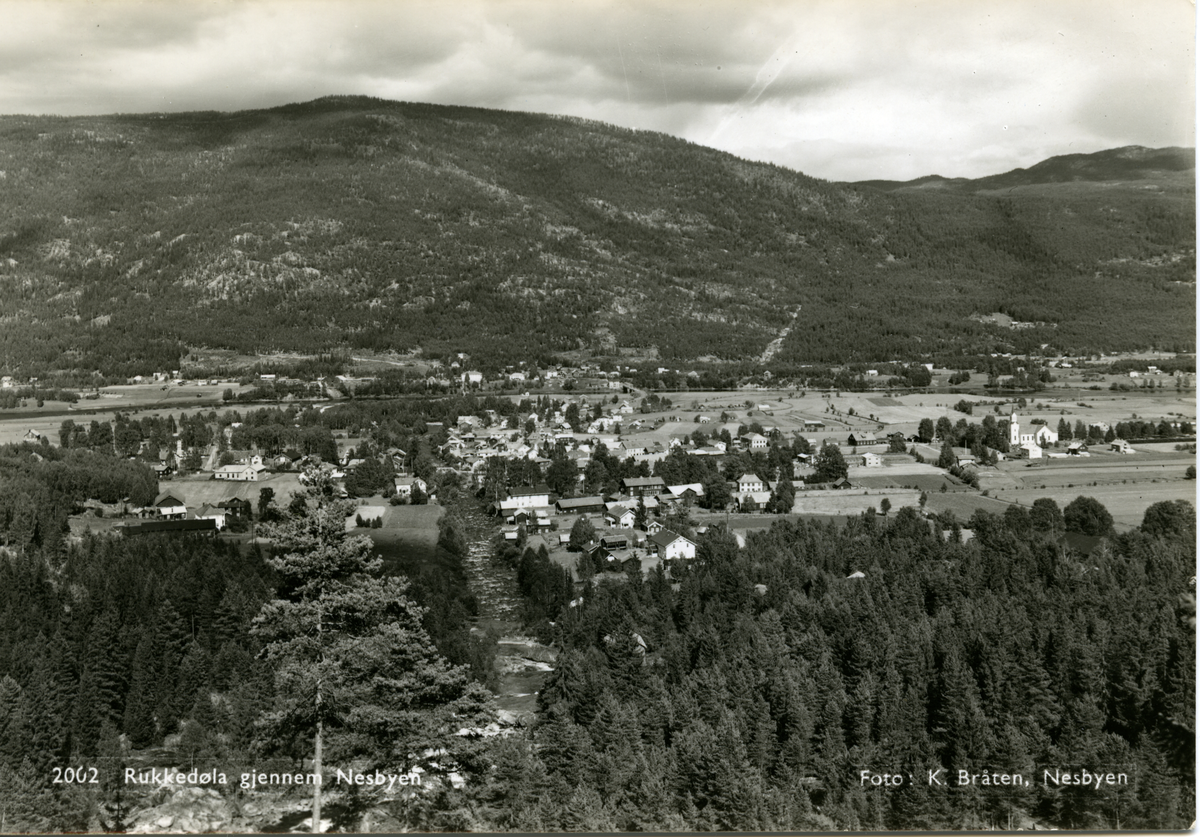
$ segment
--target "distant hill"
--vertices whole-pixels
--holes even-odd
[[[1152,149],[1139,146],[1128,146],[1086,154],[1072,154],[1052,157],[1027,169],[1018,168],[1005,173],[976,179],[956,178],[951,179],[932,175],[909,181],[868,180],[853,184],[884,190],[942,188],[974,193],[1047,184],[1083,183],[1106,184],[1146,181],[1185,187],[1195,181],[1195,150],[1175,147]]]
[[[349,97],[334,97],[264,111],[71,117],[0,117],[0,369],[31,376],[56,370],[131,375],[172,367],[194,346],[244,351],[421,350],[427,357],[468,350],[484,368],[566,352],[656,357],[664,361],[754,361],[772,344],[771,365],[782,370],[805,363],[955,358],[974,353],[1035,350],[1042,345],[1077,351],[1194,347],[1194,175],[1177,149],[1054,158],[1021,175],[1037,188],[996,193],[1017,171],[964,188],[896,188],[827,182],[669,137],[579,119]],[[1168,172],[1169,177],[1082,191],[1068,173],[1097,177],[1104,171]],[[970,318],[992,311],[1038,326],[1014,332]]]

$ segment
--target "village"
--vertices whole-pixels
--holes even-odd
[[[543,547],[575,576],[611,577],[695,557],[697,534],[720,522],[740,540],[782,516],[833,519],[914,509],[936,527],[970,539],[969,519],[978,510],[997,514],[1047,495],[1063,505],[1083,494],[1109,504],[1119,529],[1137,525],[1147,507],[1163,499],[1194,499],[1194,398],[1190,389],[1154,387],[1130,391],[1077,386],[1020,398],[951,392],[802,392],[758,386],[723,392],[645,393],[619,373],[590,369],[564,390],[554,369],[541,371],[533,382],[514,371],[490,379],[453,364],[445,371],[459,375],[462,393],[500,393],[515,410],[485,409],[426,423],[421,456],[396,446],[373,445],[370,432],[338,433],[324,455],[239,443],[240,421],[212,423],[216,403],[229,408],[229,395],[278,380],[265,374],[256,382],[175,379],[170,373],[102,391],[103,399],[129,401],[191,389],[206,396],[204,405],[179,412],[208,417],[214,436],[200,449],[189,449],[178,433],[160,448],[154,467],[161,493],[149,506],[93,503],[71,522],[74,533],[116,528],[128,535],[168,531],[243,533],[305,491],[306,473],[321,472],[359,506],[347,527],[412,529],[411,509],[438,504],[438,486],[448,479],[474,492],[497,523],[498,538]],[[25,426],[21,441],[50,443],[54,430],[0,420],[0,434]],[[599,479],[588,467],[598,459],[621,464],[622,478]],[[325,384],[339,395],[367,379],[342,376]],[[162,401],[148,400],[143,415],[174,417]],[[680,463],[703,479],[668,479]],[[355,481],[367,469],[377,476],[367,492]],[[428,529],[437,518],[421,511],[421,525]],[[500,466],[506,475],[499,483],[488,475]],[[1137,429],[1137,443],[1117,435]],[[152,460],[145,443],[134,454]],[[555,388],[531,394],[534,384]],[[1144,439],[1147,414],[1153,437]]]

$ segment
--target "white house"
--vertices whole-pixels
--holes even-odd
[[[880,467],[883,463],[882,457],[876,453],[864,453],[861,456],[863,466],[868,467]]]
[[[187,513],[187,509],[185,503],[177,497],[167,492],[159,494],[153,504],[159,517],[170,519],[184,519]]]
[[[515,509],[526,508],[546,507],[550,505],[549,497],[551,492],[547,486],[539,486],[537,487],[523,487],[510,490],[508,496],[504,502],[505,506]]]
[[[223,509],[204,504],[194,515],[194,519],[200,520],[209,519],[215,520],[216,529],[221,530],[226,529],[227,516],[227,512]]]
[[[749,449],[754,450],[758,450],[765,449],[768,445],[768,439],[763,435],[756,433],[748,433],[746,436],[742,437],[744,442]]]
[[[428,488],[427,484],[423,479],[413,476],[397,476],[394,480],[396,495],[406,499],[411,499],[415,487],[422,495],[428,495]]]
[[[741,493],[746,492],[760,492],[768,490],[765,482],[757,474],[744,474],[737,479],[737,492]]]
[[[463,374],[463,379],[465,383],[472,384],[481,384],[483,381],[483,373],[476,371],[468,371]]]
[[[1057,431],[1050,428],[1049,425],[1039,425],[1032,435],[1034,441],[1044,446],[1054,444],[1058,442],[1059,438]]]
[[[257,481],[263,473],[267,470],[260,455],[253,455],[248,461],[219,467],[214,473],[214,478],[220,480],[245,481]]]
[[[1030,459],[1037,459],[1042,458],[1043,454],[1042,447],[1034,441],[1030,440],[1021,443],[1018,449],[1024,453]]]
[[[1132,454],[1134,451],[1127,440],[1119,439],[1115,439],[1110,446],[1110,451],[1122,454]]]
[[[622,506],[605,511],[605,521],[610,525],[620,528],[630,529],[634,528],[636,518],[636,514],[634,510],[630,508]]]
[[[648,545],[661,560],[688,559],[694,559],[696,554],[696,544],[686,537],[667,530],[663,530],[652,535],[648,539]]]

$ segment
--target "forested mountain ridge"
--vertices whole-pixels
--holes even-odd
[[[906,359],[943,353],[1035,350],[1044,344],[1066,351],[1194,348],[1194,179],[1190,173],[1160,189],[1052,190],[1001,196],[830,183],[656,134],[569,118],[343,96],[267,110],[219,113],[0,118],[0,366],[8,373],[35,375],[55,370],[131,375],[175,367],[190,346],[224,347],[242,351],[356,349],[471,353],[494,366],[580,348],[616,355],[623,347],[670,360],[756,358],[800,310],[773,361],[781,363]],[[968,318],[992,310],[1044,325],[1014,334]]]
[[[1187,189],[1194,182],[1195,150],[1176,147],[1153,149],[1137,146],[1128,146],[1086,154],[1057,155],[1025,169],[1019,168],[1000,174],[973,179],[963,178],[948,178],[932,175],[908,181],[867,180],[854,184],[886,190],[939,187],[972,193],[1045,184],[1076,183],[1105,184],[1109,185],[1141,181],[1166,188]]]

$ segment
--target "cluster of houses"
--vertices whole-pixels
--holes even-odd
[[[596,566],[615,568],[633,560],[640,560],[641,554],[664,561],[695,558],[695,542],[670,530],[658,520],[646,519],[641,530],[636,529],[640,515],[669,509],[679,504],[691,504],[704,495],[704,487],[698,483],[669,486],[659,477],[622,479],[619,495],[563,498],[551,503],[551,490],[546,485],[512,489],[505,498],[492,505],[492,511],[505,520],[504,536],[510,540],[518,540],[520,526],[531,532],[553,528],[555,518],[565,515],[594,515],[608,532],[584,550],[595,559]],[[569,539],[567,532],[558,535],[558,544],[565,545]]]
[[[194,508],[189,508],[176,492],[167,491],[159,494],[150,505],[130,510],[137,516],[138,520],[121,524],[120,530],[127,535],[167,532],[218,532],[226,529],[230,521],[246,514],[247,502],[236,499],[224,501],[214,506],[206,503]]]
[[[582,552],[591,560],[592,566],[604,571],[625,571],[631,569],[642,571],[648,569],[645,563],[662,562],[668,565],[672,562],[692,560],[696,557],[696,543],[691,539],[675,532],[654,521],[646,532],[618,533],[609,534],[586,546]]]
[[[580,389],[623,391],[624,385],[620,380],[622,372],[635,373],[635,368],[621,366],[620,370],[603,371],[597,364],[587,363],[577,367],[569,367],[560,365],[541,367],[533,365],[522,367],[509,367],[503,371],[489,375],[479,370],[470,368],[470,356],[464,352],[458,354],[447,362],[434,361],[425,382],[434,386],[484,387],[490,385],[506,386],[529,384],[570,384]]]
[[[692,504],[704,495],[704,487],[699,483],[669,486],[659,477],[622,479],[618,495],[607,497],[601,495],[566,498],[551,502],[552,491],[546,486],[523,487],[511,489],[505,498],[493,504],[492,511],[513,526],[524,525],[537,528],[549,528],[552,516],[590,514],[602,516],[605,524],[616,529],[634,529],[639,508],[651,513],[666,510],[678,504]]]
[[[444,457],[454,457],[460,470],[469,473],[477,473],[483,470],[488,460],[494,457],[505,459],[526,459],[544,466],[550,462],[539,454],[540,445],[567,442],[569,449],[567,454],[582,471],[599,445],[616,458],[652,459],[662,456],[675,444],[683,444],[684,436],[665,444],[660,441],[647,444],[618,438],[618,431],[625,428],[635,430],[643,424],[639,419],[623,423],[624,417],[633,413],[633,406],[624,400],[603,416],[590,420],[578,435],[566,418],[565,411],[572,402],[568,402],[545,420],[535,412],[516,416],[520,429],[512,429],[493,411],[487,411],[485,419],[472,415],[459,417],[447,429],[447,439],[437,450]],[[588,409],[586,399],[582,398],[573,403],[580,405],[581,414]],[[713,448],[714,453],[724,453],[724,445]],[[533,426],[532,432],[525,433],[526,426]]]

